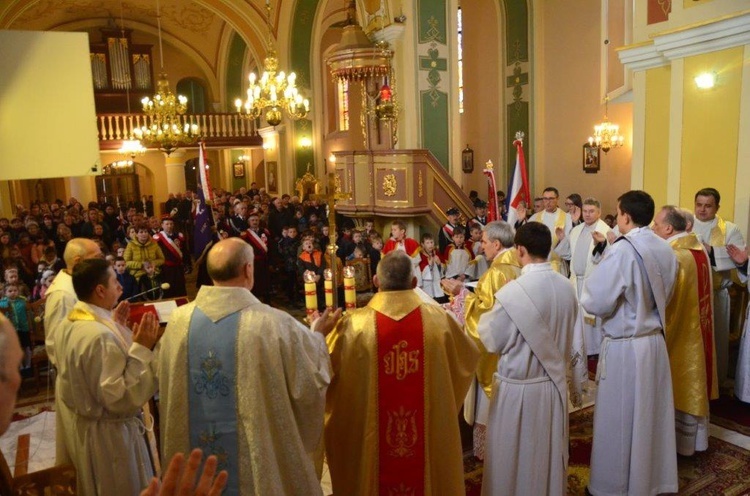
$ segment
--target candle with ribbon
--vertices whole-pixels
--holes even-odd
[[[305,303],[307,316],[310,317],[317,309],[317,295],[315,278],[315,274],[311,271],[306,271],[303,276],[304,281]]]
[[[324,280],[325,300],[326,306],[329,310],[333,310],[333,272],[329,269],[324,269]]]
[[[351,309],[356,308],[356,300],[355,277],[355,269],[351,265],[343,268],[344,293],[345,297],[345,309]]]

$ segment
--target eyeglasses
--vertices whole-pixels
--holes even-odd
[[[567,206],[574,206],[574,203],[569,201],[566,201],[564,204]]]

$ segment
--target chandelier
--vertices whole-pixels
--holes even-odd
[[[130,140],[123,140],[121,148],[119,149],[119,153],[125,156],[128,156],[134,159],[136,156],[144,154],[147,150],[145,147],[143,147],[140,140],[128,139]]]
[[[610,122],[607,117],[608,103],[609,98],[608,96],[604,98],[605,106],[605,113],[603,121],[601,123],[594,126],[594,137],[591,136],[587,139],[590,146],[596,146],[606,153],[613,147],[621,147],[624,143],[624,138],[619,132],[619,125]]]
[[[193,144],[201,133],[197,124],[188,122],[183,116],[187,109],[187,98],[181,95],[175,96],[171,91],[167,75],[164,69],[160,11],[159,0],[156,1],[156,8],[161,71],[157,83],[157,91],[153,98],[145,97],[141,100],[143,107],[143,112],[148,116],[147,120],[150,124],[134,129],[134,135],[148,145],[157,147],[169,156],[174,151],[182,144]]]
[[[256,119],[263,115],[268,124],[274,127],[281,123],[284,110],[290,118],[294,120],[305,118],[309,111],[309,100],[302,97],[296,86],[296,75],[293,71],[288,75],[283,71],[277,73],[279,66],[277,54],[273,46],[270,16],[271,9],[270,0],[266,0],[266,12],[268,32],[268,44],[267,53],[263,63],[264,71],[261,77],[257,78],[255,72],[250,73],[246,100],[236,99],[235,104],[238,113],[250,119]]]
[[[609,45],[608,32],[605,32],[605,38],[603,42],[605,46],[604,57],[602,64],[603,78],[605,82],[604,95],[604,100],[605,110],[604,117],[602,122],[594,126],[594,136],[590,136],[588,139],[589,146],[595,146],[602,150],[605,154],[611,149],[617,147],[622,147],[624,143],[624,138],[619,132],[619,126],[609,121],[607,117],[608,111],[609,94],[608,89],[608,77]]]

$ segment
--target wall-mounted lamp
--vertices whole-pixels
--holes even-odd
[[[237,157],[237,160],[241,162],[249,162],[250,160],[250,156],[244,154]]]
[[[312,141],[308,136],[307,138],[306,136],[299,139],[299,146],[304,149],[308,149],[312,147]]]
[[[334,153],[333,152],[329,155],[328,160],[333,164],[337,163],[336,162],[336,157]]]
[[[272,144],[269,142],[264,141],[262,147],[264,150],[268,150],[273,148]]]
[[[716,74],[709,72],[703,72],[694,78],[696,86],[700,89],[710,89],[714,87],[716,82]]]

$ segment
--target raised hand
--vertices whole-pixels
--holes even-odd
[[[565,237],[565,233],[563,228],[559,227],[555,229],[556,238],[557,237],[561,242]]]
[[[133,341],[149,349],[153,349],[160,336],[159,329],[159,323],[155,314],[151,313],[145,313],[140,323],[133,326]]]
[[[220,496],[227,482],[228,475],[225,470],[216,475],[218,461],[215,456],[208,456],[203,471],[196,485],[195,479],[202,457],[201,449],[195,449],[191,453],[184,471],[185,459],[183,453],[178,453],[173,457],[165,474],[160,488],[158,478],[153,478],[148,487],[142,491],[140,496]]]
[[[311,330],[312,330],[321,334],[325,337],[332,331],[340,319],[343,310],[339,307],[333,314],[327,307],[321,316],[317,311],[313,313],[312,318]]]
[[[129,318],[130,310],[130,304],[127,300],[123,300],[114,309],[112,314],[113,320],[119,324],[127,327],[127,319]]]
[[[730,244],[726,246],[727,252],[730,257],[736,265],[741,265],[745,264],[748,260],[748,254],[747,247],[745,250],[741,249],[735,245]]]

